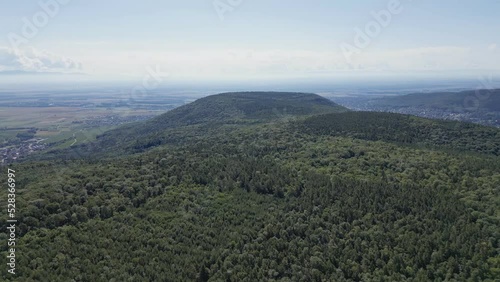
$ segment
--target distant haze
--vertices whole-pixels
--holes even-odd
[[[169,0],[121,1],[75,0],[14,1],[0,0],[0,71],[1,81],[12,80],[13,76],[5,78],[2,72],[20,71],[40,73],[86,73],[90,78],[73,77],[45,78],[41,80],[92,81],[103,80],[138,81],[154,70],[168,77],[168,81],[198,81],[293,80],[297,78],[327,81],[377,79],[382,75],[383,79],[404,80],[408,77],[427,78],[461,78],[474,79],[479,76],[499,75],[500,71],[500,18],[500,1],[492,0],[467,1],[401,0],[378,0],[342,1],[320,0],[309,1],[253,0],[230,1],[224,0],[173,1]],[[16,77],[17,82],[37,81],[36,75]],[[41,3],[65,3],[50,6]]]

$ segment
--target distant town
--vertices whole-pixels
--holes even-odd
[[[413,115],[426,118],[450,120],[469,122],[489,126],[500,127],[500,112],[486,112],[482,110],[472,111],[466,111],[456,112],[437,108],[412,106],[406,107],[400,107],[376,104],[374,99],[367,99],[367,96],[357,96],[353,97],[342,97],[331,99],[336,102],[352,110],[359,111],[367,111],[388,112]]]
[[[32,138],[24,141],[20,133],[16,138],[12,139],[0,145],[0,164],[8,164],[16,161],[36,152],[45,150],[62,143],[68,139],[74,139],[69,146],[72,146],[82,141],[77,139],[74,132],[72,136],[57,142],[52,142],[45,138]],[[111,115],[102,115],[85,118],[86,119],[72,121],[71,124],[76,127],[88,129],[97,128],[112,128],[123,124],[142,121],[152,118],[155,115],[139,115],[121,116],[117,114],[113,114]],[[34,128],[29,130],[36,134],[37,130],[38,129]]]
[[[45,150],[48,145],[43,142],[45,139],[38,138],[34,138],[26,141],[23,141],[17,144],[13,144],[5,146],[0,148],[0,152],[1,164],[7,164],[17,160],[18,159],[28,155],[34,152],[39,151]]]

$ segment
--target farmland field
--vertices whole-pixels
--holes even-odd
[[[160,95],[143,98],[142,100],[123,100],[119,93],[115,93],[95,95],[95,93],[76,93],[65,95],[58,93],[49,95],[45,92],[43,100],[40,93],[24,93],[13,99],[11,94],[5,93],[0,93],[0,159],[3,163],[21,158],[37,151],[43,151],[66,148],[79,144],[95,140],[96,136],[125,123],[143,121],[183,104],[190,97],[164,96]]]

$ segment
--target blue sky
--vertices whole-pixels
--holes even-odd
[[[148,68],[157,68],[173,77],[191,79],[227,79],[247,77],[266,78],[349,75],[417,73],[429,73],[470,75],[500,73],[500,0],[467,1],[463,0],[361,0],[357,1],[337,0],[239,0],[143,0],[139,1],[117,0],[58,0],[20,1],[0,0],[0,70],[17,70],[51,72],[83,72],[98,77],[127,77],[144,75]],[[34,25],[37,16],[41,23],[31,39],[23,35],[27,21]],[[359,30],[368,38],[370,44],[355,45]],[[372,12],[390,14],[390,20],[385,22],[377,21]],[[45,22],[42,14],[46,13],[41,3],[51,3],[52,15],[48,15]],[[398,3],[398,13],[392,13],[388,7]],[[370,36],[365,27],[379,25]]]

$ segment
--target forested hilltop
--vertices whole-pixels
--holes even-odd
[[[233,125],[241,127],[320,114],[346,112],[350,110],[316,94],[304,93],[272,92],[233,92],[209,96],[177,108],[146,122],[132,123],[107,132],[99,136],[97,142],[89,145],[80,146],[76,149],[51,152],[44,157],[66,158],[76,155],[89,157],[97,155],[101,156],[120,155],[140,152],[163,144],[175,142],[179,143],[190,142],[198,138],[204,138],[208,135],[220,133],[224,126]],[[110,152],[109,148],[113,148]]]
[[[202,99],[147,122],[129,125],[104,134],[94,145],[79,148],[84,153],[72,155],[69,151],[52,152],[47,158],[58,156],[57,161],[39,159],[13,165],[17,175],[20,232],[17,252],[19,269],[16,279],[4,271],[1,280],[14,281],[498,281],[500,274],[499,238],[500,129],[464,123],[432,120],[397,114],[352,112],[314,94],[294,93],[257,93],[253,92],[216,95]],[[6,257],[6,246],[2,245],[1,256]],[[100,158],[88,156],[95,151]],[[6,241],[6,233],[0,239]]]

